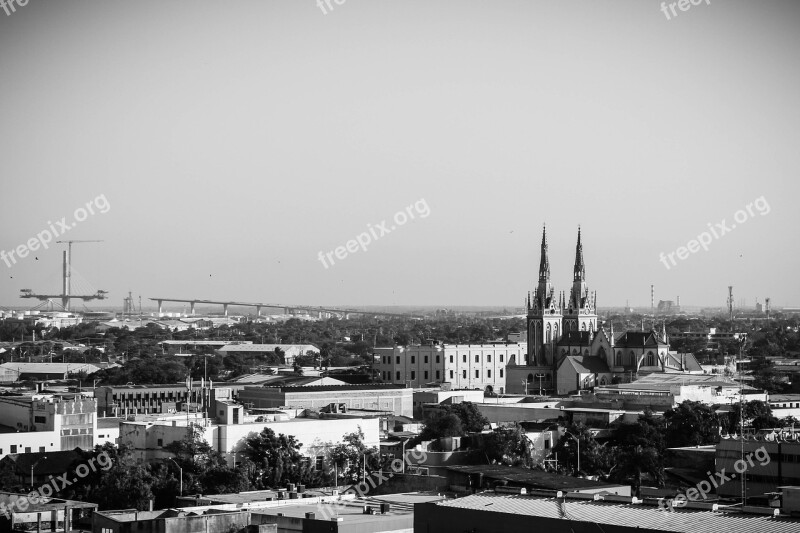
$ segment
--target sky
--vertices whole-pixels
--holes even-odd
[[[558,290],[570,290],[578,225],[582,232],[588,286],[597,293],[598,306],[649,305],[651,283],[657,300],[680,298],[683,305],[725,306],[728,285],[749,306],[770,296],[774,306],[800,306],[800,256],[796,242],[800,123],[800,2],[790,1],[705,0],[682,11],[653,0],[516,1],[350,0],[318,5],[314,0],[30,0],[7,14],[0,7],[0,253],[0,306],[26,309],[37,302],[18,298],[20,289],[60,293],[62,239],[104,241],[73,244],[74,290],[109,290],[109,303],[121,307],[124,296],[215,299],[312,305],[522,305],[526,292],[536,287],[542,226],[547,223],[552,281]]]

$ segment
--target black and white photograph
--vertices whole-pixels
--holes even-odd
[[[781,0],[0,0],[0,533],[676,533],[797,533],[800,529],[800,194],[800,1]]]

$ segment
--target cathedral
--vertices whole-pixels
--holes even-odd
[[[580,228],[578,232],[572,285],[568,297],[565,291],[556,292],[552,284],[545,227],[542,237],[537,289],[527,294],[527,353],[522,364],[508,364],[507,391],[533,393],[539,390],[549,393],[569,394],[599,386],[632,381],[637,377],[654,372],[696,372],[701,370],[694,357],[670,351],[666,331],[631,331],[615,334],[612,326],[609,330],[599,327],[595,293],[590,292],[587,284]]]

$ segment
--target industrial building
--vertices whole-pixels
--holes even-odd
[[[792,502],[785,500],[783,509],[771,508],[739,508],[693,502],[683,507],[667,507],[664,501],[651,500],[646,503],[634,497],[593,494],[559,493],[548,495],[520,494],[518,490],[516,495],[497,492],[486,492],[455,499],[417,504],[414,509],[414,533],[433,533],[443,531],[482,531],[570,533],[624,533],[697,532],[712,533],[751,532],[792,533],[800,531],[800,518],[791,516],[791,510],[796,508]]]

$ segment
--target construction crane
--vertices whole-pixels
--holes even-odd
[[[67,249],[63,253],[63,285],[62,294],[55,295],[39,294],[34,293],[31,289],[21,289],[20,298],[35,298],[41,301],[47,301],[56,298],[61,299],[61,306],[66,311],[70,311],[70,303],[71,299],[80,299],[87,301],[97,299],[105,299],[108,291],[98,290],[94,295],[71,295],[71,248],[73,243],[104,242],[101,240],[68,240],[64,241],[55,241],[58,243],[67,243]]]

